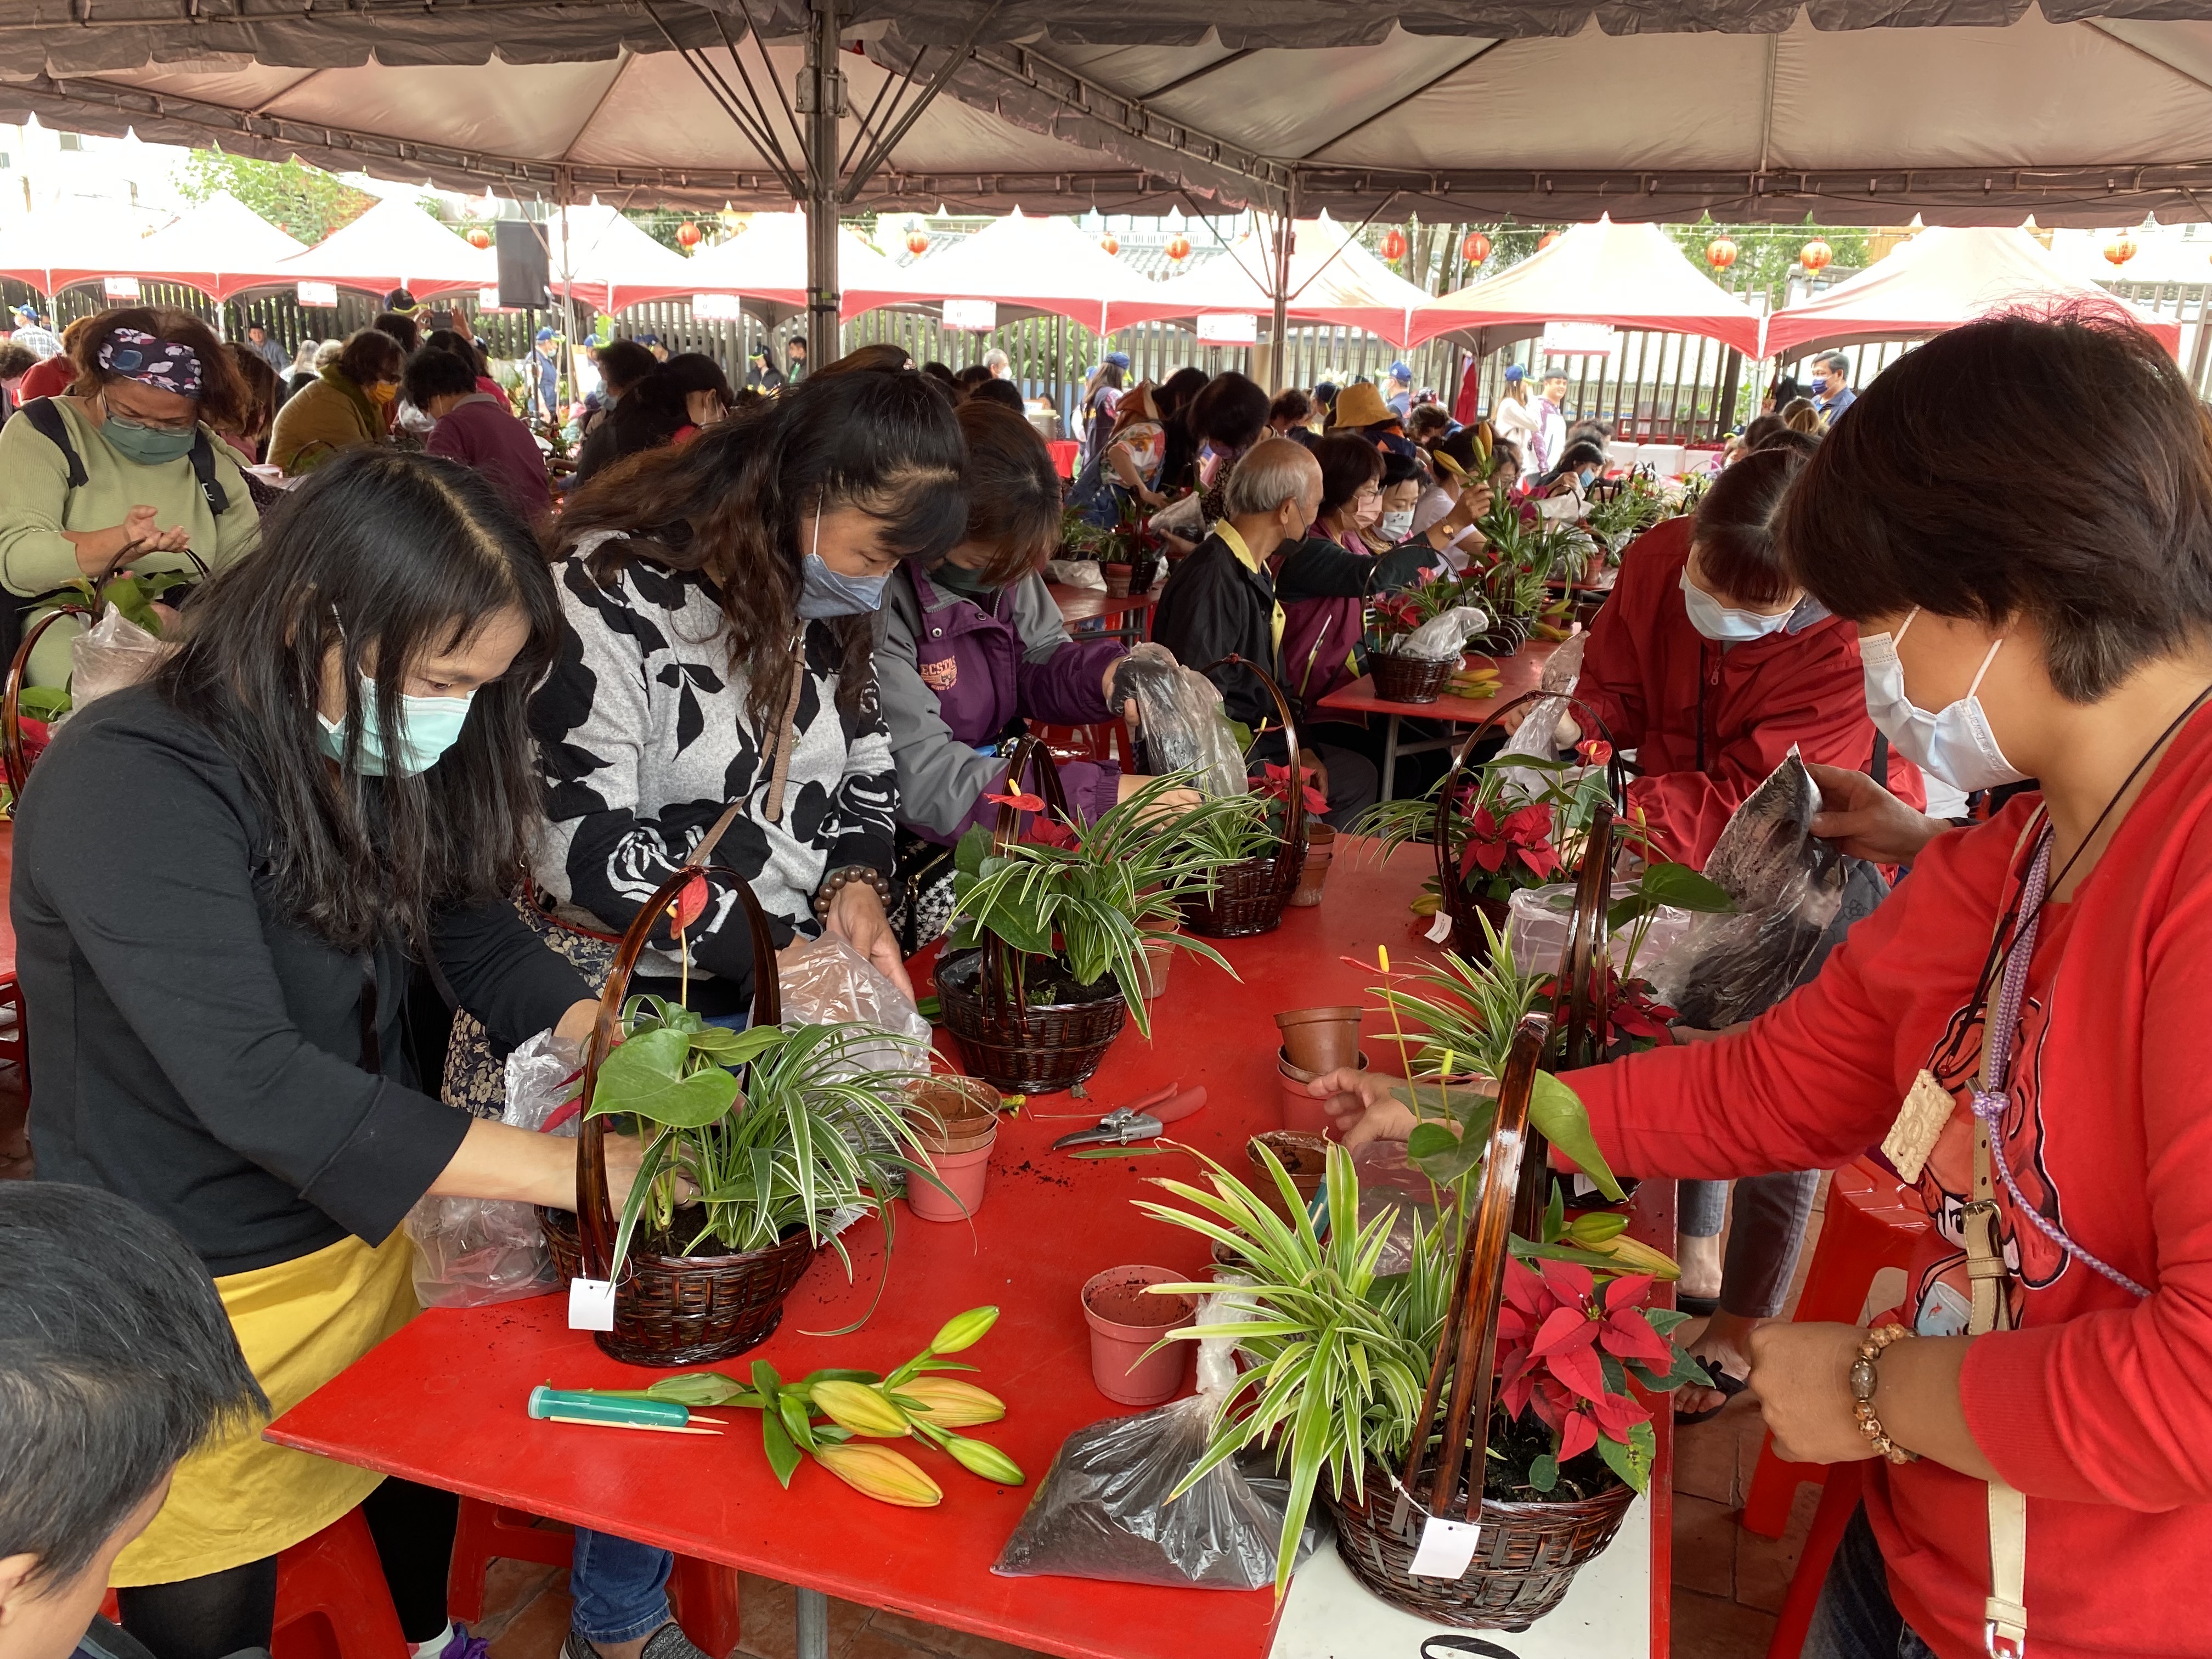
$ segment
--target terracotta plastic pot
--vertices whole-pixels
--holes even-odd
[[[1356,1097],[1345,1094],[1331,1099],[1316,1098],[1307,1092],[1306,1085],[1323,1073],[1294,1066],[1279,1050],[1279,1084],[1284,1129],[1326,1135],[1334,1133],[1334,1120],[1331,1109],[1341,1106],[1348,1111]],[[1358,1069],[1367,1070],[1370,1062],[1363,1052],[1358,1058]]]
[[[944,1222],[963,1221],[979,1211],[983,1202],[989,1162],[995,1143],[995,1127],[991,1139],[964,1152],[930,1153],[928,1160],[939,1181],[951,1189],[951,1197],[925,1179],[910,1175],[907,1185],[907,1197],[911,1212],[917,1219]]]
[[[1080,1298],[1090,1333],[1094,1380],[1100,1391],[1119,1404],[1152,1407],[1171,1398],[1183,1389],[1192,1359],[1188,1343],[1170,1343],[1160,1352],[1146,1356],[1168,1331],[1188,1323],[1197,1310],[1194,1297],[1152,1296],[1144,1287],[1158,1284],[1182,1282],[1190,1276],[1157,1267],[1134,1265],[1113,1268],[1095,1275],[1084,1285]]]
[[[1328,1140],[1322,1133],[1285,1130],[1267,1132],[1251,1138],[1247,1146],[1247,1158],[1250,1167],[1246,1183],[1272,1209],[1287,1221],[1292,1218],[1271,1171],[1264,1166],[1259,1150],[1264,1144],[1282,1163],[1302,1200],[1309,1206],[1325,1180]]]
[[[1326,824],[1315,823],[1310,820],[1307,825],[1307,849],[1297,886],[1287,901],[1289,905],[1304,908],[1320,904],[1327,877],[1333,858],[1335,830]]]
[[[1161,941],[1147,944],[1141,948],[1138,959],[1139,994],[1148,1002],[1164,994],[1170,969],[1178,950],[1170,943]]]
[[[1286,1011],[1274,1015],[1275,1022],[1283,1034],[1283,1050],[1290,1064],[1317,1074],[1354,1063],[1358,1049],[1361,1010],[1355,1006]]]
[[[1106,580],[1106,592],[1109,598],[1128,597],[1132,592],[1133,566],[1127,564],[1107,563],[1102,567]]]
[[[910,1103],[906,1115],[923,1147],[932,1153],[960,1154],[992,1145],[998,1130],[1002,1098],[997,1091],[979,1079],[955,1075],[941,1075],[914,1080],[905,1090]]]

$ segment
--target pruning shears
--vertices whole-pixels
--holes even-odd
[[[1165,1127],[1160,1118],[1152,1114],[1123,1107],[1107,1114],[1097,1125],[1061,1137],[1054,1143],[1053,1149],[1058,1151],[1087,1146],[1106,1144],[1126,1145],[1134,1141],[1152,1139],[1161,1134]]]

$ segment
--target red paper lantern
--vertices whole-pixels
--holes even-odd
[[[465,234],[465,240],[474,247],[479,250],[488,248],[493,240],[490,233],[480,226],[471,228]]]
[[[1708,244],[1705,253],[1709,264],[1717,270],[1724,270],[1733,265],[1738,257],[1737,245],[1730,239],[1724,236],[1716,238]]]
[[[676,234],[678,242],[686,249],[696,247],[702,240],[702,233],[696,222],[686,221],[678,225]]]
[[[1539,252],[1547,248],[1558,240],[1561,233],[1554,230],[1545,234],[1540,240],[1538,246]]]
[[[1384,260],[1395,263],[1403,258],[1407,251],[1407,245],[1405,235],[1394,228],[1386,232],[1380,240],[1379,251]]]
[[[1110,256],[1118,254],[1120,244],[1117,237],[1109,232],[1099,238],[1099,246],[1103,252]]]
[[[1816,273],[1828,266],[1833,260],[1833,250],[1823,240],[1816,239],[1804,245],[1800,252],[1799,263],[1808,272]]]
[[[929,238],[924,231],[917,228],[909,231],[905,240],[905,246],[910,254],[919,256],[926,251],[929,245]]]
[[[1462,244],[1462,257],[1468,264],[1479,265],[1487,261],[1492,250],[1492,240],[1480,232],[1468,234]]]
[[[1188,258],[1192,250],[1191,244],[1188,237],[1178,232],[1169,240],[1165,251],[1170,262],[1180,262]]]
[[[2129,232],[2122,230],[2106,244],[2102,251],[2105,258],[2116,268],[2123,265],[2133,258],[2138,250],[2138,243]]]

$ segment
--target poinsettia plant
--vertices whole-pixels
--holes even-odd
[[[1404,641],[1423,625],[1457,608],[1485,609],[1482,597],[1470,592],[1467,580],[1440,565],[1419,570],[1412,584],[1401,589],[1371,595],[1367,604],[1366,641],[1369,651],[1393,653],[1404,649]]]
[[[1266,763],[1251,792],[1267,800],[1266,822],[1272,835],[1279,839],[1283,831],[1291,791],[1291,769],[1288,764]],[[1317,786],[1315,769],[1301,766],[1297,772],[1297,787],[1304,812],[1309,818],[1317,817],[1328,810],[1328,798]]]

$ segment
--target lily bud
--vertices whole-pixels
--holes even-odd
[[[969,1310],[954,1317],[943,1327],[929,1345],[931,1351],[939,1355],[957,1352],[970,1347],[989,1332],[999,1316],[1000,1309],[988,1305]]]
[[[912,1406],[902,1406],[911,1415],[941,1429],[957,1429],[1003,1419],[1006,1410],[1004,1401],[977,1386],[961,1380],[937,1376],[924,1376],[899,1385],[893,1392],[900,1402],[912,1401]]]
[[[1566,1227],[1566,1237],[1574,1243],[1587,1248],[1595,1248],[1616,1237],[1626,1229],[1627,1218],[1617,1213],[1591,1212],[1578,1216]]]
[[[1680,1270],[1678,1264],[1656,1249],[1640,1241],[1623,1236],[1611,1240],[1600,1248],[1611,1257],[1611,1266],[1621,1273],[1646,1273],[1663,1281],[1672,1282],[1680,1279]]]
[[[944,1449],[969,1473],[1001,1486],[1018,1486],[1025,1483],[1022,1470],[1003,1451],[987,1443],[955,1435],[947,1437]]]
[[[876,1444],[846,1443],[822,1445],[814,1452],[817,1461],[840,1480],[865,1495],[886,1504],[903,1507],[933,1507],[942,1501],[943,1492],[915,1463],[896,1449]]]
[[[839,1425],[855,1434],[881,1437],[902,1437],[911,1432],[907,1416],[878,1389],[869,1385],[849,1381],[832,1380],[815,1383],[811,1392],[814,1406]]]

